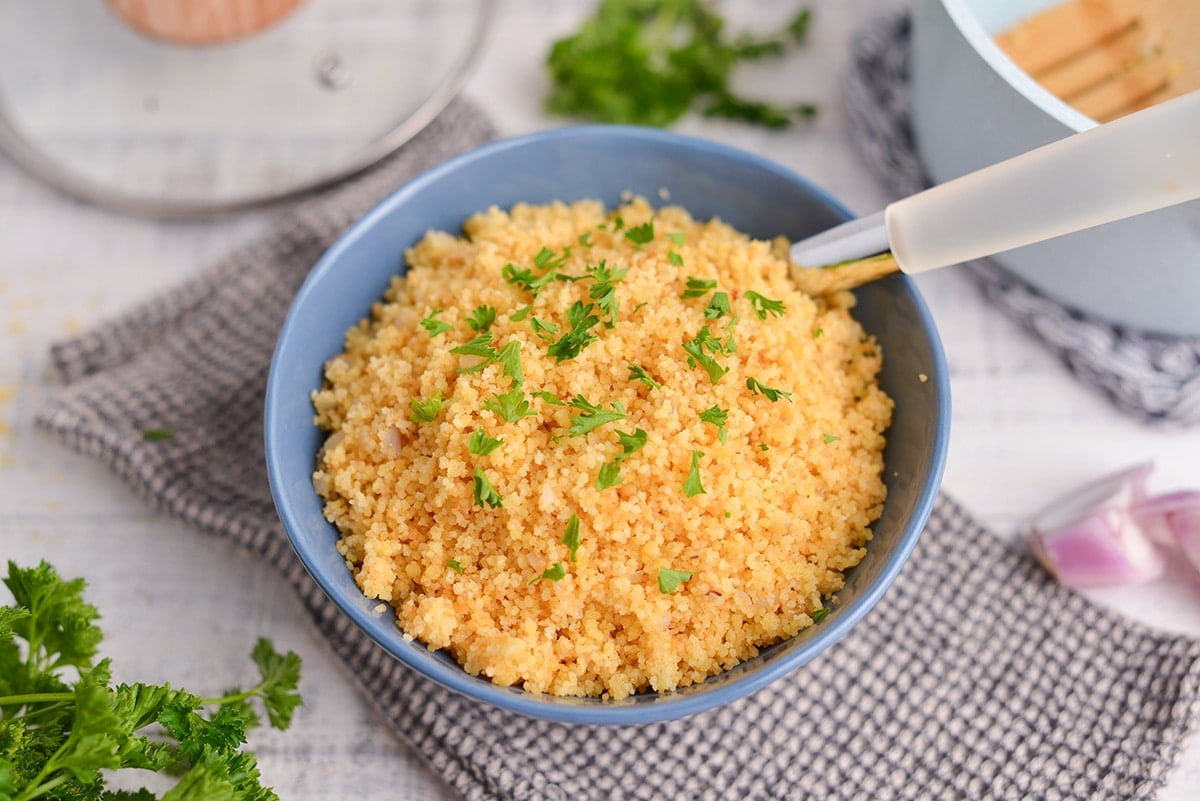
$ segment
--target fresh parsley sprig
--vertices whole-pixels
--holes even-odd
[[[206,698],[166,685],[113,683],[109,659],[96,659],[102,639],[97,610],[83,599],[85,584],[81,579],[65,580],[46,562],[24,569],[10,561],[5,581],[16,604],[0,608],[0,797],[9,801],[76,799],[87,801],[157,798],[148,791],[108,791],[105,785],[113,771],[146,770],[180,777],[164,795],[164,801],[268,801],[278,796],[262,784],[254,755],[242,749],[248,731],[261,723],[256,707],[262,709],[273,728],[287,729],[299,704],[300,658],[294,653],[279,654],[268,640],[260,638],[250,654],[261,678],[250,688],[230,690],[220,697]]]
[[[807,37],[811,13],[803,8],[777,35],[761,37],[727,35],[725,21],[708,0],[601,0],[592,16],[585,20],[578,32],[555,42],[546,60],[553,87],[546,106],[553,113],[592,118],[597,121],[669,126],[694,107],[707,115],[736,119],[778,129],[816,113],[813,104],[780,105],[742,96],[732,89],[732,76],[737,64],[783,54],[790,45],[802,43]]]

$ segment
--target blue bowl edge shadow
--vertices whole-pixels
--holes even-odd
[[[403,272],[403,251],[431,229],[458,232],[467,217],[488,207],[594,198],[613,206],[627,191],[662,205],[678,203],[700,220],[716,216],[756,238],[803,237],[852,217],[840,203],[805,179],[768,159],[723,145],[670,132],[626,126],[579,126],[500,140],[469,151],[423,173],[389,195],[339,237],[310,272],[289,309],[272,357],[265,403],[264,432],[271,494],[293,548],[320,589],[371,639],[398,660],[452,691],[522,715],[575,724],[638,724],[685,717],[744,696],[799,668],[844,636],[883,596],[915,547],[937,497],[948,447],[950,396],[944,353],[932,318],[912,279],[899,274],[859,289],[855,318],[884,344],[883,386],[899,409],[928,410],[926,415],[897,415],[889,432],[885,463],[888,498],[866,558],[852,570],[831,614],[820,624],[707,681],[669,693],[636,695],[619,702],[547,696],[499,686],[466,673],[449,657],[402,638],[390,608],[363,596],[334,546],[337,531],[325,520],[310,478],[322,435],[313,425],[310,393],[321,385],[323,362],[342,350],[345,331],[366,315],[394,276]],[[888,534],[888,549],[878,544],[881,530]]]

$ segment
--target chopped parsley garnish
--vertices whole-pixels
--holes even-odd
[[[567,321],[571,329],[548,347],[547,353],[558,361],[575,358],[583,349],[596,340],[596,336],[590,332],[591,328],[601,321],[593,312],[596,307],[592,304],[584,304],[580,301],[575,301],[567,311]]]
[[[446,561],[446,566],[455,572],[459,574],[463,574],[463,569],[461,564],[458,560],[450,559]]]
[[[779,56],[790,46],[803,43],[808,26],[808,10],[802,11],[775,35],[731,35],[723,16],[707,0],[673,0],[664,3],[647,0],[602,0],[575,34],[554,41],[546,61],[552,88],[545,105],[550,113],[585,117],[600,122],[669,126],[693,108],[708,116],[719,116],[772,127],[789,126],[795,115],[790,107],[743,97],[734,91],[734,69],[743,62]]]
[[[565,402],[561,400],[558,396],[546,390],[544,390],[534,393],[535,396],[552,405],[561,406],[565,405]]]
[[[818,623],[825,619],[829,615],[830,611],[827,607],[822,607],[813,611],[810,616],[814,624]]]
[[[589,248],[593,247],[594,243],[592,240],[592,231],[586,231],[578,237],[577,241],[582,247]]]
[[[706,492],[702,484],[699,471],[699,460],[704,456],[703,452],[694,449],[691,454],[691,459],[689,471],[684,487],[684,492],[687,497],[693,497],[699,494],[705,494]]]
[[[468,355],[481,357],[490,361],[495,358],[495,352],[492,344],[494,339],[491,334],[486,332],[478,335],[468,342],[462,345],[451,348],[449,352],[456,355]]]
[[[649,372],[644,368],[632,362],[628,362],[629,372],[628,379],[636,381],[640,381],[652,389],[661,389],[661,384],[651,376]]]
[[[699,419],[716,427],[718,431],[718,438],[721,443],[726,442],[727,432],[726,427],[728,419],[728,410],[723,409],[716,405],[699,413]]]
[[[534,266],[543,270],[555,270],[563,265],[569,256],[570,252],[570,248],[564,249],[562,256],[556,259],[554,251],[546,247],[542,247],[534,259]]]
[[[673,266],[682,267],[684,263],[683,257],[678,253],[674,251],[668,251],[668,260]]]
[[[472,434],[469,440],[468,447],[470,453],[477,455],[486,455],[496,450],[505,441],[502,439],[492,438],[486,435],[482,429],[476,429]]]
[[[430,339],[440,334],[453,330],[453,325],[435,318],[444,312],[440,309],[433,309],[425,318],[420,321],[420,325],[427,331]]]
[[[610,488],[620,483],[620,463],[617,459],[603,464],[597,476],[596,484],[597,490],[602,490]]]
[[[753,393],[762,395],[772,402],[776,402],[781,398],[791,402],[791,392],[789,392],[765,386],[757,378],[751,377],[746,379],[746,386]]]
[[[693,573],[689,571],[679,570],[664,567],[659,569],[657,577],[657,582],[661,593],[666,594],[671,594],[677,591],[682,585],[693,577]]]
[[[440,394],[427,399],[412,398],[410,402],[410,421],[417,423],[425,423],[433,421],[436,418],[442,407],[444,399]]]
[[[761,443],[758,448],[762,451],[767,451],[771,448],[770,447],[767,443]]]
[[[619,305],[616,297],[615,284],[623,278],[629,271],[625,268],[609,268],[603,260],[599,265],[587,267],[587,273],[594,281],[590,294],[591,299],[596,301],[596,305],[607,315],[605,326],[611,328],[615,324]]]
[[[823,328],[817,326],[812,333],[812,337],[814,340],[820,338],[824,333]]]
[[[519,340],[512,340],[496,353],[495,358],[502,366],[503,374],[511,378],[514,386],[521,386],[524,382],[524,377],[519,355],[521,344]]]
[[[716,279],[705,279],[689,276],[686,281],[686,287],[680,297],[685,299],[701,297],[717,287],[718,283]]]
[[[581,544],[580,533],[580,520],[576,514],[572,513],[567,523],[561,542],[568,548],[570,561],[574,562],[577,558],[577,552]]]
[[[625,233],[625,238],[639,247],[652,241],[655,237],[653,218],[640,225],[629,228]]]
[[[530,586],[543,580],[558,581],[566,576],[566,570],[562,563],[558,562],[554,562],[552,566],[546,570],[540,575],[529,581]]]
[[[717,319],[723,316],[732,314],[732,310],[728,293],[721,291],[714,293],[709,303],[703,312],[706,319]]]
[[[494,413],[506,422],[513,423],[525,417],[532,416],[537,413],[531,409],[522,388],[516,387],[503,394],[496,394],[483,402],[483,408]]]
[[[147,428],[142,431],[142,439],[148,441],[165,441],[173,439],[175,435],[174,429],[160,427],[158,428]]]
[[[529,317],[532,311],[532,305],[526,305],[516,310],[509,315],[509,320],[516,322],[522,321]]]
[[[478,307],[470,314],[467,321],[469,326],[474,330],[478,332],[486,332],[495,321],[497,312],[494,307],[485,304]]]
[[[836,435],[828,434],[823,434],[822,440],[824,444],[830,444],[840,440],[840,436]]]
[[[686,243],[686,235],[682,232],[672,232],[667,234],[668,239],[678,247],[684,247]]]
[[[768,313],[778,316],[783,316],[785,313],[785,307],[782,301],[770,299],[752,290],[748,290],[745,294],[746,298],[750,301],[752,308],[759,320],[764,320]]]
[[[645,430],[638,428],[632,433],[617,431],[618,440],[622,447],[622,453],[603,465],[597,479],[597,488],[601,490],[614,486],[620,482],[619,472],[621,464],[625,459],[645,446],[648,436]]]
[[[575,416],[572,420],[569,432],[571,436],[581,436],[604,424],[625,419],[626,411],[622,404],[618,401],[611,402],[611,410],[604,410],[601,406],[590,403],[584,396],[578,395],[567,403],[573,408],[580,409],[583,413]]]
[[[537,277],[531,268],[520,268],[515,264],[510,262],[503,267],[501,272],[502,276],[507,283],[529,290],[537,279]]]
[[[531,328],[538,337],[547,340],[552,340],[554,335],[558,333],[558,327],[554,324],[545,322],[536,317],[531,317],[530,322]]]
[[[474,505],[479,506],[488,506],[492,508],[502,507],[503,502],[501,497],[481,469],[476,467],[473,478],[473,489]]]
[[[718,343],[716,347],[720,347],[718,342],[712,335],[711,331],[705,326],[695,338],[682,344],[683,349],[689,356],[688,363],[692,368],[698,364],[707,372],[711,382],[715,384],[728,372],[729,368],[717,362],[705,350],[706,346],[710,349],[714,349],[714,343]]]

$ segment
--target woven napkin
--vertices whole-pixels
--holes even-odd
[[[1055,352],[1077,378],[1101,391],[1122,411],[1143,422],[1185,426],[1200,425],[1200,337],[1158,335],[1114,324],[1051,299],[990,259],[971,262],[968,267],[987,299]],[[909,59],[911,25],[909,12],[902,6],[869,21],[855,36],[845,85],[851,137],[867,164],[896,197],[905,197],[930,185],[915,148],[910,122]]]
[[[370,175],[287,215],[266,238],[228,256],[196,279],[52,351],[62,381],[37,421],[48,434],[110,466],[155,506],[217,537],[232,539],[279,569],[302,599],[321,633],[392,727],[465,799],[572,801],[594,799],[862,799],[1148,799],[1161,786],[1200,710],[1200,643],[1135,626],[1051,582],[1027,556],[1005,546],[948,499],[941,499],[908,566],[877,608],[835,647],[795,674],[743,700],[687,719],[639,727],[581,727],[542,722],[514,715],[459,697],[406,669],[356,630],[322,594],[294,555],[274,511],[265,476],[261,408],[272,349],[291,297],[330,240],[369,204],[419,171],[492,135],[475,108],[459,101],[387,163]],[[167,425],[176,433],[167,441],[145,441],[140,432]]]

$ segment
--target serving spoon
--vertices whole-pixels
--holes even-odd
[[[1200,198],[1200,91],[1195,91],[1057,141],[894,202],[878,213],[848,222],[791,245],[792,277],[800,289],[814,296],[851,288],[898,271],[912,274],[952,265]]]

